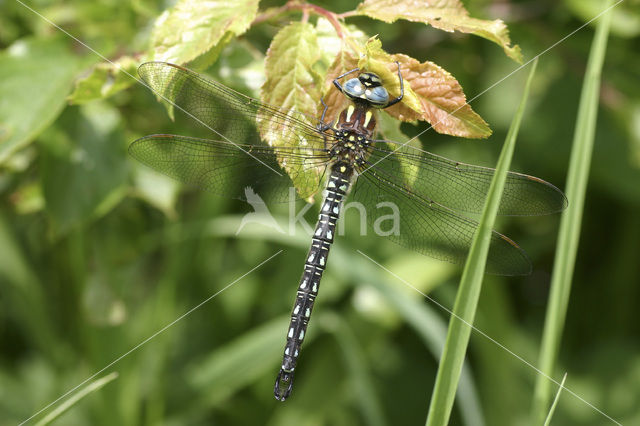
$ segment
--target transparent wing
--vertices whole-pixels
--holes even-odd
[[[478,224],[471,219],[461,216],[446,208],[423,198],[396,184],[389,174],[375,167],[358,177],[351,194],[352,199],[361,202],[366,208],[368,225],[377,232],[381,232],[391,240],[405,247],[428,256],[447,261],[460,264],[466,260],[473,236]],[[493,231],[486,269],[488,273],[504,275],[525,275],[531,272],[531,264],[525,252],[515,243],[503,235]],[[394,220],[397,220],[398,227],[393,229]]]
[[[235,91],[215,81],[206,78],[190,70],[173,64],[162,62],[149,62],[141,65],[138,70],[140,76],[156,94],[214,132],[225,141],[233,143],[262,144],[257,129],[262,123],[268,122],[274,124],[274,127],[294,127],[296,132],[286,132],[280,144],[284,146],[295,147],[317,143],[319,147],[324,146],[323,134],[317,131],[318,120],[296,111],[280,109]]]
[[[481,213],[495,169],[488,168],[457,162],[431,153],[388,141],[375,141],[372,154],[369,158],[370,166],[377,170],[395,185],[419,196],[427,201],[433,201],[454,210],[471,213]],[[567,206],[567,200],[563,193],[553,185],[536,177],[512,172],[508,172],[498,214],[503,215],[542,215],[561,211]],[[392,149],[385,148],[383,143],[388,144]]]
[[[273,151],[277,162],[290,177],[302,197],[309,194],[312,189],[317,189],[317,182],[323,170],[310,168],[304,169],[300,165],[289,161],[290,156],[295,155],[313,156],[313,150],[325,148],[327,141],[335,139],[332,134],[318,131],[319,120],[293,110],[285,110],[266,104],[237,92],[221,84],[182,67],[164,62],[150,62],[141,65],[138,71],[141,77],[157,95],[170,104],[178,111],[185,113],[217,135],[216,139],[234,144],[248,156],[253,156],[249,150],[244,150],[241,145],[267,146],[263,141],[274,147],[285,147],[291,150],[281,153],[289,156],[282,156],[280,151]],[[267,166],[255,157],[256,166]],[[272,167],[272,171],[281,169]]]
[[[188,184],[202,188],[222,196],[247,200],[247,187],[257,194],[277,202],[284,202],[298,198],[289,175],[282,171],[276,159],[278,155],[285,156],[291,164],[300,166],[300,170],[317,169],[325,169],[329,159],[323,149],[302,156],[294,149],[283,147],[254,146],[173,135],[160,134],[143,137],[133,142],[129,148],[130,154],[139,161],[173,178]],[[313,188],[310,184],[309,193],[298,193],[300,198],[311,197],[319,189],[320,178]],[[274,174],[272,168],[281,172]]]

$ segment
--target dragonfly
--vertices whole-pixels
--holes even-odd
[[[298,197],[307,200],[323,188],[323,201],[294,302],[281,366],[274,385],[274,397],[283,402],[291,394],[295,369],[331,246],[336,235],[336,225],[346,198],[363,204],[369,226],[376,219],[379,202],[392,203],[399,211],[398,224],[399,232],[384,234],[392,241],[422,254],[454,263],[464,263],[478,223],[465,215],[481,212],[495,169],[454,161],[405,144],[376,138],[376,112],[402,101],[405,89],[399,63],[400,95],[392,99],[378,74],[354,69],[337,77],[332,83],[350,102],[334,121],[325,122],[328,106],[322,101],[324,109],[319,119],[294,110],[267,104],[238,92],[216,81],[181,66],[162,62],[148,62],[139,67],[139,75],[153,92],[173,109],[183,112],[215,134],[215,140],[167,134],[148,135],[132,142],[128,150],[134,158],[156,170],[185,183],[205,189],[222,196],[246,200],[246,186],[276,202],[289,200],[291,187],[295,187]],[[543,215],[561,211],[567,206],[566,197],[557,187],[541,179],[524,174],[508,172],[498,213],[502,215]],[[493,230],[485,269],[489,273],[507,275],[525,275],[531,272],[531,263],[523,249],[507,237]]]

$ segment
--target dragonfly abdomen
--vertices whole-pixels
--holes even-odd
[[[300,282],[290,321],[281,369],[276,380],[274,391],[276,398],[284,401],[288,396],[292,388],[293,376],[302,343],[305,336],[308,324],[332,243],[335,236],[336,225],[339,218],[343,200],[348,192],[351,178],[353,174],[353,168],[344,163],[336,163],[332,167],[327,184],[326,192],[312,240],[311,247],[305,261],[304,271]]]

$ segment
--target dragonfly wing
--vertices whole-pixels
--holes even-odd
[[[244,144],[288,148],[289,152],[274,150],[277,162],[291,178],[301,197],[309,193],[311,187],[317,188],[316,182],[321,178],[322,169],[310,168],[304,169],[299,165],[289,161],[291,155],[314,156],[315,150],[324,149],[327,141],[333,139],[332,135],[318,131],[319,120],[293,110],[283,110],[266,104],[237,92],[219,83],[180,66],[162,62],[149,62],[141,65],[138,71],[141,77],[155,93],[175,109],[189,116],[216,134],[219,141],[234,144],[238,147]],[[265,167],[264,162],[258,161],[256,167]],[[246,154],[252,156],[250,152],[246,149]]]
[[[295,149],[283,147],[278,148],[263,146],[241,145],[224,141],[217,141],[173,135],[160,134],[147,136],[134,141],[129,148],[130,154],[139,161],[177,180],[212,192],[222,196],[246,200],[247,196],[246,192],[249,187],[254,193],[277,202],[286,202],[292,199],[301,198],[306,199],[318,191],[320,180],[308,185],[307,192],[301,192],[298,187],[298,197],[292,183],[290,176],[281,169],[276,159],[277,155],[286,156],[289,162],[298,166],[303,171],[310,168],[326,168],[328,159],[324,151],[319,151],[314,155],[300,156]]]
[[[387,141],[376,141],[369,163],[373,167],[395,184],[425,199],[458,211],[472,213],[481,213],[495,169],[457,162],[416,148]],[[567,206],[567,200],[563,193],[553,185],[539,178],[514,172],[508,172],[498,214],[503,215],[541,215],[559,212]],[[391,150],[381,146],[382,142],[387,143]]]
[[[460,264],[466,260],[478,223],[437,204],[424,199],[401,187],[374,168],[359,176],[351,194],[353,200],[361,202],[366,208],[368,225],[377,233],[381,233],[400,245],[431,257]],[[490,248],[486,268],[487,273],[503,275],[525,275],[531,272],[531,264],[525,252],[515,243],[498,232],[492,231]]]
[[[296,111],[289,110],[285,111],[235,91],[213,80],[206,78],[195,72],[173,64],[162,62],[146,62],[139,67],[138,73],[145,82],[158,96],[215,133],[223,140],[233,143],[260,144],[257,128],[260,123],[269,122],[273,128],[282,127],[293,127],[296,132],[285,132],[281,145],[295,147],[302,145],[312,145],[317,142],[323,144],[323,135],[317,132],[318,120]]]

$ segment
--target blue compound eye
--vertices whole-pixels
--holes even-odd
[[[343,90],[346,95],[352,98],[358,98],[362,96],[365,92],[365,88],[359,80],[358,78],[353,78],[344,83]]]
[[[389,96],[387,91],[383,86],[378,86],[367,90],[366,95],[367,100],[374,106],[385,106],[389,101]]]

